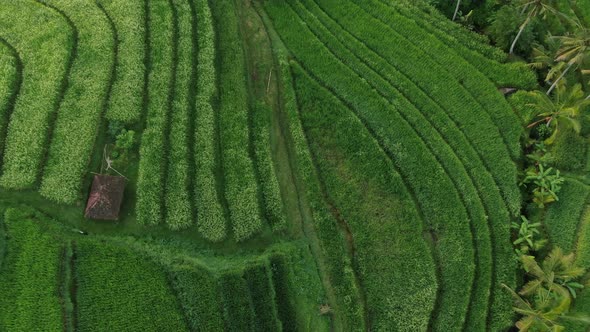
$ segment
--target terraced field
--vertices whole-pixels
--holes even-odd
[[[39,330],[79,331],[506,331],[515,323],[510,296],[500,285],[516,286],[518,281],[509,224],[520,216],[522,200],[517,178],[524,128],[498,87],[533,88],[536,76],[520,62],[507,63],[507,56],[479,36],[451,22],[430,7],[383,0],[220,0],[0,0],[0,203],[3,219],[0,229],[0,286],[11,295],[0,297],[0,331]],[[587,183],[571,178],[563,195],[574,197],[548,211],[544,220],[552,240],[579,253],[576,259],[590,268],[590,258],[586,255],[590,234]],[[105,155],[128,180],[120,221],[111,223],[85,220],[82,213],[93,173],[104,172]],[[110,147],[120,144],[113,127],[135,132],[137,139],[127,151],[108,155]],[[572,213],[565,226],[561,209]]]

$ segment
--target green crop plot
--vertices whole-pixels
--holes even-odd
[[[588,142],[584,118],[581,136],[572,129],[542,151],[550,164],[561,169],[566,180],[557,200],[542,211],[531,205],[529,189],[519,185],[526,167],[532,165],[530,141],[544,128],[526,128],[538,118],[532,91],[543,84],[519,54],[510,55],[492,45],[480,23],[483,13],[461,13],[454,23],[432,6],[438,1],[337,0],[0,0],[0,303],[0,331],[508,331],[516,322],[510,295],[501,285],[519,290],[522,278],[512,244],[517,234],[509,228],[524,215],[542,223],[550,244],[574,252],[577,263],[590,269],[590,195],[587,176]],[[117,221],[84,219],[85,207],[112,206],[108,184],[89,195],[90,181],[96,173],[125,177],[126,186]],[[590,7],[583,2],[557,1],[559,8],[587,20]],[[589,292],[585,290],[571,310],[576,314],[587,312]],[[487,5],[462,4],[464,8],[496,10],[507,4]],[[536,35],[544,35],[537,16],[532,24]],[[567,329],[582,331],[588,326],[572,322]],[[520,89],[509,97],[500,88]],[[575,76],[572,69],[562,82],[569,83]]]

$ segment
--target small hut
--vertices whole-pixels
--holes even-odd
[[[121,176],[101,175],[95,175],[93,181],[92,186],[85,211],[85,217],[90,219],[105,220],[118,220],[126,182],[125,178]]]

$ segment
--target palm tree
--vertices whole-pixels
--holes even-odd
[[[553,7],[554,0],[521,0],[523,8],[523,12],[528,9],[528,13],[525,20],[521,25],[517,34],[510,48],[509,54],[513,54],[516,44],[525,29],[534,17],[541,15],[546,16],[547,12],[555,14],[559,13]]]
[[[562,85],[557,88],[555,97],[552,99],[546,94],[539,91],[533,92],[534,102],[528,105],[538,111],[537,117],[540,117],[541,119],[530,124],[527,128],[531,128],[544,122],[548,127],[553,128],[553,133],[545,142],[547,145],[553,143],[559,131],[570,126],[579,134],[581,127],[579,119],[579,114],[586,106],[590,105],[590,100],[584,99],[582,89],[580,84],[576,84],[570,89]]]
[[[560,248],[555,248],[540,265],[533,256],[520,256],[524,269],[532,279],[524,285],[518,293],[503,284],[502,286],[508,290],[514,299],[514,311],[523,316],[515,325],[521,331],[537,330],[542,331],[563,331],[564,327],[558,324],[558,320],[566,318],[576,320],[581,319],[565,316],[578,289],[584,287],[575,281],[584,275],[585,269],[574,266],[574,253],[564,255]]]
[[[562,63],[567,63],[567,67],[552,85],[546,94],[550,94],[559,82],[571,68],[577,69],[582,67],[583,64],[587,61],[590,54],[590,29],[586,28],[577,20],[576,21],[577,29],[575,29],[575,33],[571,36],[566,36],[554,37],[562,43],[556,54],[555,61]],[[590,73],[590,70],[582,70],[582,74],[586,74]]]
[[[456,18],[460,7],[461,0],[457,0],[455,11],[453,16],[452,21],[455,21]]]

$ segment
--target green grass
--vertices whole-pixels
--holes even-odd
[[[100,2],[113,21],[117,32],[117,55],[115,75],[106,113],[106,119],[128,123],[137,122],[141,119],[144,107],[145,69],[146,47],[145,43],[146,37],[146,15],[144,1],[110,0],[100,0]]]
[[[46,2],[66,14],[77,29],[76,55],[69,73],[68,84],[62,101],[54,128],[46,165],[44,169],[40,192],[45,197],[59,203],[72,204],[79,198],[83,183],[94,149],[111,83],[114,63],[114,32],[111,28],[108,18],[95,3],[80,4],[64,0],[53,0]]]
[[[165,271],[148,258],[135,253],[127,248],[98,241],[79,241],[76,246],[76,254],[75,269],[77,284],[76,301],[77,305],[77,323],[78,331],[105,331],[109,330],[126,331],[160,331],[164,330],[181,331],[188,331],[187,327],[174,294],[168,283]]]
[[[35,330],[54,331],[59,331],[63,327],[58,286],[58,268],[62,250],[61,244],[43,228],[42,222],[52,222],[47,220],[40,221],[28,211],[23,211],[16,209],[9,209],[5,211],[3,225],[7,236],[6,251],[0,271],[0,286],[3,294],[0,298],[0,330],[7,331],[31,331]]]
[[[255,175],[253,161],[250,154],[250,146],[248,120],[248,98],[246,84],[244,54],[241,44],[238,29],[238,18],[233,3],[229,1],[211,1],[217,36],[217,45],[219,109],[218,121],[221,149],[221,156],[225,189],[225,198],[228,203],[229,212],[235,239],[239,241],[245,240],[260,232],[263,226],[263,220],[260,214],[258,187]]]
[[[75,40],[74,33],[66,20],[57,12],[41,4],[23,0],[4,2],[0,14],[0,33],[18,52],[22,58],[23,70],[22,85],[8,127],[0,185],[6,188],[15,189],[31,188],[35,185],[40,175],[54,118],[58,108],[70,63]]]
[[[149,1],[149,27],[150,71],[148,79],[148,110],[146,124],[141,139],[139,169],[137,181],[137,204],[136,211],[138,220],[143,224],[154,225],[162,222],[164,217],[163,204],[165,189],[166,172],[168,145],[167,139],[170,111],[175,82],[174,82],[176,38],[176,22],[172,12],[171,3],[167,1]]]

